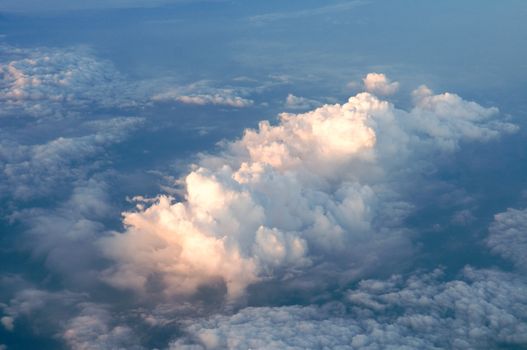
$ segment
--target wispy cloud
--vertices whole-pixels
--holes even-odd
[[[257,89],[238,86],[232,86],[218,87],[215,82],[207,80],[202,80],[186,85],[181,85],[166,83],[168,86],[152,96],[151,100],[155,102],[178,102],[183,104],[196,105],[210,105],[225,106],[239,108],[247,107],[252,105],[254,101],[246,97]]]
[[[336,12],[348,11],[357,7],[369,3],[366,1],[359,0],[355,1],[342,2],[325,6],[299,10],[295,11],[285,12],[276,12],[257,15],[249,17],[249,20],[255,23],[263,23],[284,20],[289,20],[302,18],[321,15],[330,14]]]

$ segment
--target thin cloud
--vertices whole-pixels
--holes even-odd
[[[266,23],[275,21],[286,20],[290,20],[314,16],[320,15],[331,14],[337,12],[348,11],[355,8],[369,3],[365,1],[349,1],[325,6],[288,12],[278,12],[262,14],[249,17],[249,21],[256,23]]]
[[[321,105],[319,101],[299,96],[296,96],[290,93],[286,98],[285,105],[286,108],[293,109],[309,109]]]

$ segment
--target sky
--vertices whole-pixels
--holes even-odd
[[[527,2],[522,0],[496,1],[341,0],[267,1],[216,0],[0,0],[0,350],[16,349],[131,350],[288,349],[523,349],[527,348]]]

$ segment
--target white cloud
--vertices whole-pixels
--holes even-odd
[[[527,344],[527,296],[524,291],[527,286],[525,278],[501,272],[466,268],[461,279],[445,281],[440,270],[427,274],[418,274],[405,278],[394,276],[387,280],[365,280],[360,282],[356,289],[349,290],[345,300],[318,306],[255,307],[243,309],[232,315],[216,315],[198,320],[187,320],[187,337],[173,342],[170,349],[316,349],[324,348],[339,349],[457,349],[496,348],[500,346],[521,347]]]
[[[189,85],[173,88],[156,94],[151,98],[155,102],[165,102],[176,101],[184,104],[199,105],[214,105],[241,108],[251,106],[254,102],[251,100],[240,96],[248,93],[244,89],[228,88],[217,88],[210,86],[211,82],[207,81],[200,81]]]
[[[350,98],[346,104],[326,105],[313,111],[296,115],[283,113],[277,126],[261,121],[258,130],[247,130],[240,140],[226,144],[220,155],[205,155],[181,181],[185,198],[179,201],[163,196],[147,208],[124,214],[126,231],[101,240],[102,251],[116,263],[104,272],[103,278],[113,286],[134,289],[143,293],[155,287],[165,296],[191,296],[201,286],[225,285],[228,299],[232,301],[242,296],[248,285],[271,278],[293,278],[306,270],[315,281],[317,268],[341,276],[343,283],[375,270],[396,266],[402,257],[411,252],[410,233],[401,223],[413,208],[403,189],[419,181],[422,164],[433,161],[435,154],[453,151],[461,141],[478,140],[485,141],[515,127],[492,119],[497,110],[482,107],[451,94],[435,95],[428,93],[416,100],[417,105],[409,112],[398,109],[368,93],[362,93]],[[322,261],[327,269],[317,267]]]
[[[177,101],[185,104],[204,105],[210,104],[215,105],[227,106],[234,107],[246,107],[252,105],[253,101],[236,96],[223,95],[219,94],[213,95],[191,95],[189,96],[185,95],[177,97]]]
[[[15,117],[24,116],[57,118],[71,115],[95,106],[102,107],[125,107],[134,105],[134,94],[130,91],[133,87],[114,67],[111,63],[97,59],[87,48],[67,48],[63,49],[41,48],[22,49],[0,44],[0,54],[2,58],[0,66],[0,117],[5,116]]]
[[[384,74],[374,73],[368,73],[363,80],[364,85],[366,90],[367,91],[380,96],[386,96],[391,95],[397,92],[399,88],[399,82],[391,82]]]
[[[92,174],[99,166],[85,164],[99,160],[107,147],[123,140],[144,121],[134,118],[119,118],[82,122],[67,136],[40,139],[36,144],[19,145],[18,134],[1,131],[0,152],[2,191],[18,199],[45,197],[65,181],[69,184],[60,203],[47,209],[23,209],[10,216],[23,222],[32,257],[40,262],[53,279],[79,293],[46,291],[25,287],[5,304],[0,303],[0,321],[6,330],[29,323],[39,332],[42,326],[73,349],[139,349],[151,330],[170,333],[184,317],[188,338],[173,342],[172,348],[339,348],[390,348],[476,348],[486,344],[513,345],[525,343],[525,297],[519,294],[526,284],[524,277],[491,271],[466,269],[462,278],[446,281],[437,273],[404,278],[399,275],[387,280],[364,280],[346,294],[346,300],[322,306],[265,307],[244,309],[230,316],[215,315],[207,319],[191,319],[218,310],[235,310],[233,302],[243,302],[248,287],[272,286],[281,297],[291,290],[308,294],[307,300],[327,300],[325,295],[313,294],[331,283],[341,289],[379,272],[386,274],[411,261],[413,232],[405,228],[404,220],[416,205],[405,189],[428,183],[426,168],[437,166],[437,155],[448,154],[467,141],[488,141],[517,128],[499,120],[497,108],[486,108],[449,93],[436,95],[423,86],[414,93],[414,107],[406,112],[368,93],[360,93],[342,104],[326,105],[306,113],[282,114],[279,123],[261,122],[257,130],[246,130],[242,138],[225,144],[217,155],[201,155],[173,192],[177,199],[164,196],[146,200],[138,198],[137,211],[124,213],[124,232],[107,233],[103,223],[117,217],[104,174]],[[509,248],[509,240],[521,242],[522,213],[497,215],[488,243],[495,252],[520,265],[524,265],[522,251]],[[100,283],[138,291],[141,299],[108,288]],[[460,223],[470,220],[470,212],[461,211],[453,219]],[[123,297],[111,307],[98,302]]]
[[[521,210],[513,209],[509,209],[505,212],[501,213],[495,215],[494,221],[490,227],[489,232],[489,236],[486,241],[487,245],[493,253],[500,255],[514,263],[517,268],[523,271],[527,271],[527,209]]]
[[[133,330],[126,326],[117,324],[112,318],[111,313],[99,305],[86,303],[80,305],[81,310],[79,314],[68,321],[65,326],[62,336],[69,348],[73,350],[85,350],[89,349],[106,350],[122,349],[139,350],[144,348],[138,344],[138,340],[136,335]]]
[[[425,86],[421,86],[412,93],[415,105],[409,117],[412,128],[423,133],[431,138],[431,142],[439,144],[442,148],[458,148],[460,140],[487,140],[495,138],[504,133],[511,133],[518,130],[517,126],[509,123],[498,121],[492,118],[498,114],[498,109],[494,107],[486,108],[474,102],[464,100],[458,95],[451,93],[435,94]]]
[[[321,103],[315,100],[310,99],[303,97],[296,96],[292,94],[288,94],[286,98],[285,105],[286,108],[295,109],[308,109],[313,108],[320,105]]]
[[[83,129],[85,136],[59,137],[40,144],[26,145],[17,144],[18,140],[11,135],[0,132],[3,138],[0,142],[0,188],[2,192],[1,196],[8,194],[17,199],[27,199],[51,193],[57,185],[68,179],[75,178],[79,179],[87,169],[96,167],[97,162],[85,164],[85,162],[104,151],[106,147],[124,140],[130,132],[138,128],[145,121],[141,118],[127,117],[122,117],[82,123],[77,126],[77,132]]]

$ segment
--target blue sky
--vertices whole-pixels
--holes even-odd
[[[527,253],[526,103],[527,79],[527,4],[522,1],[319,1],[69,0],[0,0],[0,335],[0,349],[295,349],[462,348],[519,349],[527,346]]]

